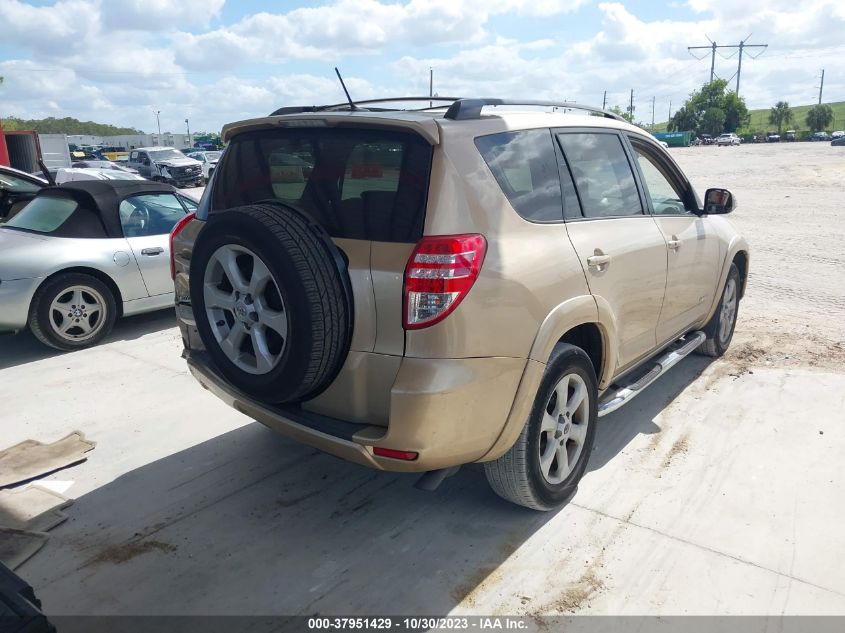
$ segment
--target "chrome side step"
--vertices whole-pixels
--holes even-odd
[[[604,395],[598,406],[598,416],[602,417],[616,410],[638,395],[672,367],[702,344],[706,338],[705,332],[697,331],[686,335],[684,339],[679,340],[680,346],[670,350],[654,361],[654,366],[643,376],[633,383],[616,387],[608,390]]]

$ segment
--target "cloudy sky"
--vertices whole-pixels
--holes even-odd
[[[751,107],[767,107],[782,98],[797,106],[817,100],[820,70],[826,69],[824,101],[845,101],[845,3],[840,0],[770,0],[742,3],[735,0],[700,0],[600,2],[585,0],[221,0],[0,0],[0,116],[39,117],[64,115],[155,131],[155,110],[160,110],[162,131],[184,132],[186,116],[193,130],[218,130],[224,122],[265,114],[283,105],[337,102],[344,98],[332,68],[339,65],[354,98],[428,93],[428,69],[434,68],[434,89],[437,94],[565,99],[600,105],[606,89],[609,105],[627,106],[630,89],[634,89],[637,120],[650,122],[653,96],[659,122],[710,75],[709,51],[697,51],[703,60],[692,57],[686,47],[708,45],[708,37],[720,44],[735,44],[750,35],[749,43],[770,45],[767,50],[752,49],[743,59],[740,92]],[[735,50],[722,49],[716,59],[716,76],[734,78],[737,62]]]

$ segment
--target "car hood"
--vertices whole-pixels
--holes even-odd
[[[194,166],[198,166],[202,164],[197,161],[192,159],[185,157],[187,158],[181,159],[177,158],[173,159],[169,159],[157,160],[154,162],[158,165],[171,167]]]
[[[43,274],[37,262],[43,261],[51,239],[50,237],[7,228],[0,227],[0,281],[7,281],[37,277]]]

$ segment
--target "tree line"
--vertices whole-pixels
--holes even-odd
[[[728,132],[735,132],[749,124],[750,116],[745,101],[735,91],[727,90],[727,80],[717,79],[704,84],[699,90],[693,92],[683,105],[671,117],[667,126],[668,131],[690,131],[697,135],[706,134],[713,136]],[[834,116],[832,108],[824,103],[811,107],[806,116],[806,123],[812,132],[824,131],[833,122]],[[776,126],[780,135],[783,128],[794,120],[794,114],[786,101],[779,101],[770,111],[768,120],[771,125]]]
[[[13,117],[3,119],[3,126],[7,131],[32,130],[42,134],[90,135],[101,136],[143,134],[143,132],[134,128],[116,126],[88,121],[80,121],[72,117],[58,118],[50,117],[43,119],[22,119]]]

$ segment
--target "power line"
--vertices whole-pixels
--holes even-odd
[[[767,48],[769,44],[747,44],[746,41],[752,36],[750,35],[736,45],[719,45],[713,40],[709,46],[696,46],[688,47],[688,51],[695,57],[693,50],[709,49],[711,52],[711,63],[710,82],[714,81],[715,71],[715,59],[718,49],[737,49],[738,61],[736,76],[736,93],[739,94],[742,62],[744,52],[748,49],[762,49],[756,56],[749,54],[753,60],[760,56]],[[720,57],[727,59],[719,52]]]

